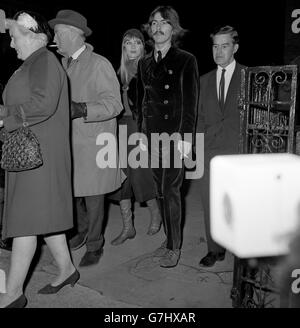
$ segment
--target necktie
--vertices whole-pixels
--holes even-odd
[[[67,67],[68,69],[73,59],[72,55],[71,57],[68,57],[67,62]]]
[[[226,69],[222,69],[222,73],[219,86],[219,102],[221,109],[223,109],[225,101],[225,75]]]
[[[162,59],[162,54],[160,50],[158,51],[157,52],[157,63],[159,63]]]

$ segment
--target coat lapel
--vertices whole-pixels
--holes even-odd
[[[237,62],[232,76],[228,89],[225,101],[224,110],[225,111],[228,106],[231,102],[231,101],[236,99],[237,93],[238,91],[239,93],[240,81],[240,74],[241,68],[239,64]]]
[[[221,113],[222,111],[222,110],[219,103],[217,91],[217,70],[214,70],[211,75],[210,77],[209,84],[209,90],[213,90],[211,92],[211,96],[215,103],[215,108],[218,108]]]

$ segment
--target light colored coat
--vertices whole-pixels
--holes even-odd
[[[72,121],[72,140],[74,171],[74,196],[78,197],[105,194],[113,191],[119,188],[125,177],[124,173],[120,170],[118,156],[115,168],[108,167],[104,168],[100,168],[96,162],[96,156],[100,149],[106,146],[96,145],[96,139],[102,133],[110,133],[116,137],[117,129],[117,125],[116,116],[122,111],[123,107],[121,102],[120,89],[119,83],[115,72],[110,62],[104,57],[93,52],[92,46],[86,43],[86,49],[71,64],[66,70],[70,80],[71,95],[71,99],[76,102],[85,102],[87,105],[87,118],[77,118]],[[66,58],[63,58],[63,64],[66,68]],[[117,152],[117,143],[113,151]]]

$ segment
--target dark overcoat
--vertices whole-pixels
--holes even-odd
[[[11,77],[6,86],[3,96],[4,104],[8,110],[8,116],[3,119],[5,129],[12,131],[21,126],[22,122],[20,114],[21,105],[31,128],[36,135],[40,143],[44,162],[42,166],[33,170],[18,172],[6,172],[5,186],[6,190],[3,229],[4,238],[11,237],[35,235],[52,233],[69,229],[73,227],[72,202],[71,164],[69,126],[70,119],[67,80],[66,74],[56,57],[44,47],[42,47],[29,56]]]

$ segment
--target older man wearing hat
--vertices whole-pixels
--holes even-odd
[[[117,126],[116,117],[122,110],[119,83],[115,72],[110,62],[104,57],[93,52],[93,47],[85,42],[85,38],[91,34],[92,30],[88,27],[86,18],[76,11],[70,10],[60,10],[55,18],[49,21],[49,25],[53,28],[55,33],[54,40],[58,48],[58,52],[64,56],[62,63],[70,79],[72,131],[72,136],[74,179],[74,195],[76,199],[77,217],[77,233],[70,241],[70,249],[77,249],[86,244],[87,250],[78,266],[87,266],[98,263],[103,251],[104,240],[103,231],[104,205],[104,195],[119,188],[125,177],[118,166],[118,159],[116,155],[116,163],[111,167],[102,168],[97,165],[96,157],[103,146],[97,145],[96,138],[103,133],[109,133],[115,137]],[[117,148],[112,150],[117,152]]]

